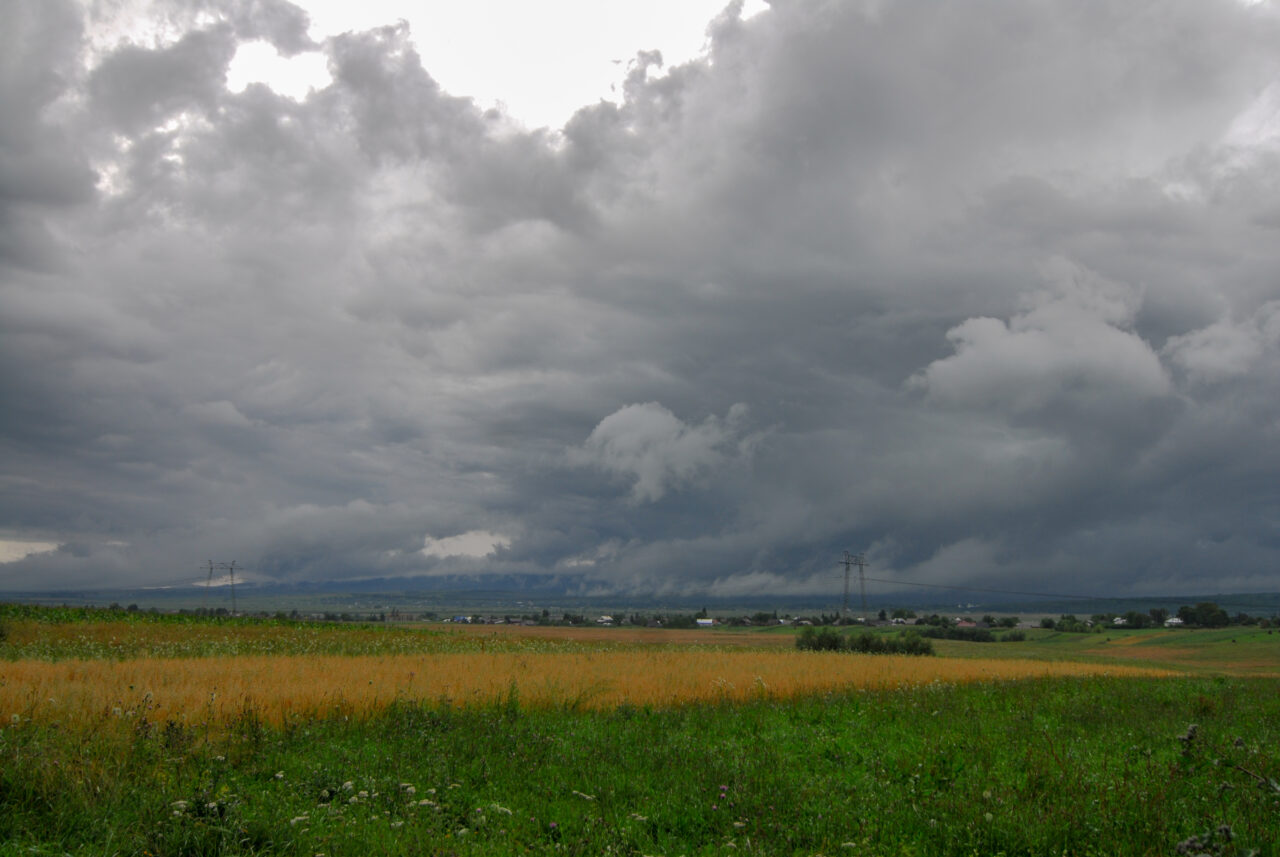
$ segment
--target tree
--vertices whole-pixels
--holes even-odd
[[[1195,606],[1196,623],[1204,627],[1226,627],[1230,622],[1228,614],[1214,602],[1200,602]]]
[[[1155,608],[1151,608],[1148,612],[1153,624],[1162,626],[1169,616],[1169,611],[1164,608],[1157,607]]]
[[[1124,614],[1124,618],[1126,626],[1134,628],[1142,628],[1147,626],[1151,622],[1151,618],[1149,614],[1140,612],[1132,609]]]

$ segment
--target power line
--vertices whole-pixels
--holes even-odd
[[[1041,597],[1074,599],[1094,601],[1103,600],[1096,596],[1041,592],[1035,592],[984,587],[937,584],[867,577],[865,580],[900,585],[966,591],[971,591]]]
[[[894,581],[881,577],[867,577],[868,581],[876,583],[890,583],[897,586],[916,586],[928,588],[932,590],[957,590],[965,592],[994,592],[998,595],[1024,595],[1036,597],[1040,599],[1072,599],[1080,601],[1132,601],[1136,597],[1144,597],[1150,601],[1178,601],[1180,596],[1111,596],[1089,595],[1069,595],[1064,592],[1030,592],[1026,590],[1002,590],[998,588],[979,586],[956,586],[949,583],[920,583],[913,581]],[[1222,608],[1256,608],[1257,605],[1247,604],[1242,601],[1212,601]]]

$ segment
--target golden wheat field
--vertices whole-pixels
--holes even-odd
[[[141,658],[125,660],[14,661],[0,664],[0,715],[60,723],[67,727],[135,717],[212,725],[227,722],[250,710],[269,723],[324,713],[367,714],[399,699],[467,706],[517,699],[521,706],[604,708],[625,704],[663,706],[758,697],[785,698],[804,693],[1054,676],[1165,674],[1158,670],[1061,662],[929,658],[758,650],[682,649],[661,648],[577,653],[463,653],[375,656],[245,656],[202,658]]]

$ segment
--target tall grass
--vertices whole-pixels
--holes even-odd
[[[524,707],[606,709],[621,705],[674,706],[713,701],[738,701],[756,698],[785,699],[816,693],[1054,676],[1159,674],[1149,670],[1058,662],[983,660],[946,660],[905,656],[753,650],[638,648],[619,651],[548,653],[468,653],[373,656],[252,656],[192,659],[160,658],[0,662],[0,715],[66,724],[98,722],[103,712],[127,719],[145,713],[152,720],[220,724],[233,719],[248,706],[267,722],[278,724],[297,716],[312,717],[333,709],[365,714],[402,700],[445,701],[454,706],[487,705],[515,694]]]

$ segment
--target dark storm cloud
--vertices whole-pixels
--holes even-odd
[[[1280,333],[1275,194],[1280,176],[1280,22],[1270,6],[1221,3],[865,4],[794,0],[745,21],[733,5],[710,26],[707,56],[669,69],[654,52],[636,55],[620,103],[586,106],[560,130],[530,130],[438,87],[403,23],[311,44],[305,15],[283,1],[157,5],[172,38],[90,51],[82,10],[71,3],[16,3],[4,40],[0,144],[0,540],[58,542],[61,548],[0,565],[0,588],[178,582],[208,557],[236,558],[267,579],[318,580],[442,573],[554,573],[576,592],[677,593],[832,592],[841,550],[866,550],[880,577],[1104,593],[1276,588]],[[256,84],[231,94],[225,73],[239,43],[266,38],[284,54],[323,49],[333,83],[298,102]],[[88,33],[110,16],[93,6]]]

